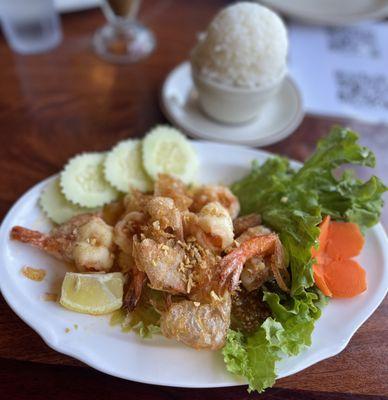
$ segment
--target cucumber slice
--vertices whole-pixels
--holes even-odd
[[[151,190],[153,187],[153,183],[146,173],[143,166],[142,157],[141,144],[140,140],[129,140],[118,143],[108,154],[105,160],[104,167],[105,178],[109,183],[119,191],[127,193],[130,187],[132,187],[144,192]]]
[[[71,158],[60,175],[60,185],[63,193],[67,200],[84,207],[98,207],[110,202],[118,197],[118,192],[105,180],[103,168],[105,157],[105,153],[85,153]]]
[[[157,126],[147,134],[143,141],[143,161],[145,170],[155,181],[160,173],[164,173],[172,175],[179,178],[186,183],[192,182],[197,171],[198,167],[198,158],[196,153],[190,142],[184,135],[174,128],[166,126]]]
[[[61,224],[67,221],[74,216],[77,215],[97,211],[94,209],[86,208],[78,206],[70,202],[65,198],[60,189],[59,178],[51,181],[46,185],[42,191],[40,196],[39,201],[40,206],[43,211],[54,223]]]

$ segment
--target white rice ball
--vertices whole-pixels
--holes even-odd
[[[286,62],[288,43],[286,27],[281,19],[273,11],[256,3],[246,2],[239,2],[220,11],[213,20],[205,33],[201,35],[198,43],[192,53],[191,60],[193,68],[201,75],[212,80],[229,85],[249,88],[266,86],[276,82],[286,72]]]

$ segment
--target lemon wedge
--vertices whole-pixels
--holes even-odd
[[[77,312],[96,315],[106,314],[119,309],[122,305],[124,279],[123,274],[118,272],[102,274],[85,274],[68,272],[65,276],[62,286],[60,301],[61,305],[66,308]]]

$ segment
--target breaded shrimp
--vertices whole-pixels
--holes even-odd
[[[149,216],[149,222],[151,225],[155,223],[159,226],[162,231],[166,231],[171,230],[171,233],[174,233],[178,240],[183,240],[183,233],[182,216],[180,212],[176,206],[173,199],[166,197],[155,196],[146,205],[145,209]]]
[[[161,244],[152,239],[148,238],[141,240],[135,237],[133,247],[133,254],[138,269],[146,273],[152,288],[175,294],[180,293],[186,293],[186,277],[180,269],[185,253],[182,247],[176,243],[171,243]]]
[[[143,212],[135,211],[131,211],[126,214],[117,222],[114,228],[114,241],[121,250],[127,254],[132,254],[133,246],[133,235],[140,233],[140,229],[142,225],[146,223],[146,217]]]
[[[230,324],[231,300],[229,293],[225,293],[224,297],[213,299],[209,302],[203,303],[187,300],[174,303],[162,314],[161,321],[161,330],[163,335],[168,338],[173,338],[187,345],[196,349],[208,349],[215,350],[223,347]]]
[[[224,257],[222,259],[219,264],[220,280],[220,287],[232,291],[236,290],[238,286],[240,277],[244,264],[250,259],[255,256],[266,256],[274,252],[277,239],[277,234],[269,234],[254,237],[246,240]]]
[[[202,186],[195,191],[193,199],[193,203],[189,210],[194,212],[198,212],[207,204],[213,202],[217,202],[227,209],[232,219],[235,219],[238,215],[240,211],[240,205],[238,200],[236,196],[232,193],[230,189],[224,186],[209,185],[205,186]]]
[[[51,234],[46,234],[18,226],[13,227],[11,231],[11,239],[26,243],[38,248],[52,255],[56,258],[67,262],[74,263],[76,267],[80,272],[87,271],[109,271],[113,264],[114,257],[113,228],[106,224],[99,216],[91,214],[83,214],[72,218],[67,222],[52,230]]]
[[[158,179],[155,183],[154,191],[154,195],[157,196],[168,197],[174,200],[175,206],[181,211],[185,211],[189,208],[193,201],[189,195],[186,185],[182,181],[177,178],[167,174],[159,174]]]
[[[184,230],[186,236],[190,235],[194,236],[201,245],[214,251],[220,252],[232,244],[233,240],[233,225],[232,220],[227,210],[218,202],[212,202],[205,205],[198,214],[190,213],[186,213],[184,216]]]

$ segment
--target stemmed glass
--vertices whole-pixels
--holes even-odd
[[[102,9],[107,19],[108,23],[97,31],[94,36],[94,47],[97,54],[108,61],[116,63],[126,63],[135,62],[147,56],[154,50],[156,42],[153,33],[136,19],[140,6],[141,0],[102,0]]]

